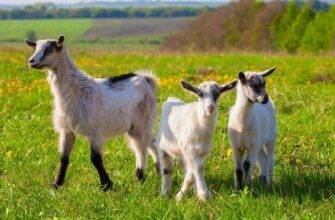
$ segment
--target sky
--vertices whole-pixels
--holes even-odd
[[[39,2],[39,3],[52,2],[57,4],[58,3],[69,3],[86,2],[93,2],[98,0],[0,0],[0,4],[8,4],[12,5],[13,4],[17,5],[22,4],[31,4]],[[180,0],[183,1],[195,1],[200,2],[204,0],[182,0]],[[116,1],[114,0],[108,0],[111,2]],[[223,0],[213,0],[216,1],[225,1]],[[179,1],[177,0],[171,0],[174,1]],[[210,0],[208,0],[208,1],[212,1]],[[119,1],[121,0],[116,0]],[[207,0],[205,0],[206,2]]]

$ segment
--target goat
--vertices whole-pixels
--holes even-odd
[[[251,184],[252,176],[252,171],[255,164],[257,162],[260,169],[260,179],[267,184],[271,184],[273,173],[275,148],[276,134],[276,127],[275,108],[265,89],[265,77],[266,77],[274,72],[275,68],[274,68],[261,72],[242,72],[238,73],[237,94],[235,105],[231,108],[228,125],[228,131],[233,152],[235,171],[235,185],[240,191],[243,187],[243,175],[248,185]],[[244,160],[243,152],[247,149],[247,155]]]
[[[176,98],[170,98],[164,103],[158,132],[156,140],[157,148],[159,155],[162,179],[161,195],[165,196],[169,193],[171,186],[171,174],[173,163],[173,157],[177,159],[184,168],[185,177],[181,188],[176,197],[178,201],[182,199],[184,195],[191,186],[194,185],[199,199],[204,201],[208,199],[212,196],[207,187],[204,177],[204,160],[211,150],[213,134],[216,126],[217,118],[217,106],[216,102],[222,93],[233,88],[236,84],[236,81],[227,84],[222,86],[213,81],[201,83],[198,88],[184,81],[181,81],[181,86],[185,89],[195,94],[199,97],[197,102],[186,103]]]
[[[90,77],[80,70],[72,60],[64,43],[64,36],[60,36],[57,40],[38,40],[37,42],[27,41],[25,42],[36,50],[29,60],[29,67],[37,69],[48,69],[48,79],[54,98],[54,109],[53,120],[55,129],[60,135],[59,147],[60,155],[60,164],[58,173],[53,184],[56,189],[63,184],[70,156],[75,140],[75,135],[83,135],[88,139],[91,150],[91,160],[99,175],[102,188],[105,191],[111,187],[112,183],[104,167],[102,157],[103,146],[107,139],[125,134],[127,134],[131,147],[135,154],[136,158],[136,175],[139,181],[144,178],[144,171],[146,163],[147,146],[151,144],[152,138],[152,128],[156,114],[156,81],[154,77],[151,73],[141,71],[114,77],[107,79],[98,79]],[[154,159],[155,163],[158,163],[158,158],[156,150],[153,145],[149,150]]]

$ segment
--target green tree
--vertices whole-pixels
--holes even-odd
[[[315,20],[309,23],[302,39],[301,46],[301,50],[305,51],[316,52],[329,50],[333,48],[334,32],[335,24],[334,20],[334,16],[332,16],[331,12],[318,12],[316,16]]]
[[[285,45],[284,42],[287,35],[287,31],[291,28],[292,24],[296,18],[299,13],[299,8],[296,1],[292,0],[287,3],[285,7],[285,11],[278,19],[274,21],[271,28],[272,36],[274,36],[275,42],[275,47],[278,49],[285,49]]]
[[[292,25],[288,31],[287,36],[284,40],[284,46],[286,50],[290,53],[295,53],[299,47],[301,43],[304,33],[309,22],[313,20],[315,15],[313,11],[310,3],[306,3],[302,8],[301,10],[292,24]]]

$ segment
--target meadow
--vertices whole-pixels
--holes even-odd
[[[124,139],[120,138],[109,141],[105,149],[104,159],[107,170],[114,183],[113,189],[105,193],[100,190],[98,176],[90,161],[88,143],[82,138],[78,138],[71,157],[65,185],[57,191],[50,186],[58,165],[58,137],[51,122],[52,100],[46,78],[46,74],[41,71],[28,69],[27,60],[32,52],[29,48],[2,48],[0,55],[0,218],[84,218],[153,219],[190,218],[275,219],[310,218],[333,219],[335,215],[335,71],[334,57],[318,56],[307,56],[240,54],[201,54],[121,53],[94,51],[89,52],[70,50],[79,67],[95,77],[107,77],[139,69],[152,69],[161,81],[158,93],[159,111],[164,100],[171,95],[187,101],[195,101],[195,97],[181,89],[178,82],[182,78],[194,83],[209,79],[224,83],[235,78],[240,70],[262,70],[277,65],[277,71],[267,80],[267,89],[277,107],[278,133],[275,173],[275,184],[270,188],[266,188],[256,182],[252,188],[247,188],[242,192],[237,192],[234,188],[232,155],[227,135],[227,120],[229,107],[235,102],[235,91],[229,92],[220,98],[218,126],[215,133],[213,150],[206,163],[206,180],[215,198],[207,203],[199,202],[191,192],[184,201],[177,203],[172,196],[164,199],[160,195],[160,178],[156,173],[150,158],[146,175],[146,180],[142,183],[136,182],[134,174],[135,158],[127,147]],[[173,171],[173,194],[177,193],[182,181],[182,173],[176,165]]]
[[[140,48],[157,48],[158,44],[162,42],[164,37],[172,32],[178,31],[184,28],[194,18],[185,18],[140,18],[118,19],[48,19],[26,20],[0,20],[0,44],[11,44],[13,45],[22,44],[23,40],[29,38],[29,32],[34,32],[36,38],[55,38],[60,34],[66,35],[68,44],[83,47],[91,47],[91,43],[99,43],[100,46],[105,48],[108,47],[117,48],[121,46],[131,46],[133,50]]]

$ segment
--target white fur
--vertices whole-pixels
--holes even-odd
[[[250,168],[248,173],[244,173],[247,181],[249,185],[252,177],[252,169],[255,163],[257,162],[260,168],[260,175],[267,183],[271,183],[274,163],[274,161],[276,130],[275,107],[271,99],[265,104],[261,104],[256,102],[252,102],[248,99],[247,95],[251,90],[246,89],[244,85],[239,81],[237,87],[237,96],[235,105],[231,108],[228,126],[228,130],[233,151],[235,165],[235,169],[242,171],[243,170],[243,152],[247,150],[247,156],[245,160],[250,162]],[[256,73],[246,73],[247,77]],[[253,97],[250,93],[249,97]],[[237,181],[235,185],[239,185]]]
[[[31,58],[30,64],[46,67],[48,70],[48,79],[54,99],[54,114],[53,119],[55,128],[60,134],[60,150],[61,154],[70,155],[74,140],[67,140],[66,137],[80,134],[88,138],[91,149],[101,153],[103,146],[107,139],[125,134],[127,134],[132,149],[136,156],[136,168],[145,169],[146,161],[147,147],[152,144],[152,128],[156,114],[156,84],[155,79],[151,73],[140,71],[136,72],[137,76],[119,82],[113,83],[109,82],[108,79],[96,79],[89,76],[79,70],[68,54],[67,50],[64,45],[62,50],[54,53],[41,59],[44,47],[45,49],[52,40],[41,40],[37,42],[36,51]],[[157,164],[156,149],[152,147],[151,152]]]
[[[211,197],[211,194],[207,187],[204,176],[204,162],[212,147],[212,140],[214,131],[216,126],[217,118],[216,104],[208,91],[216,83],[212,82],[206,82],[199,85],[205,93],[197,102],[185,103],[178,99],[174,98],[170,98],[164,103],[158,132],[156,142],[160,158],[162,178],[162,187],[161,191],[162,195],[167,195],[171,187],[171,174],[173,161],[172,158],[177,158],[184,168],[185,178],[181,188],[176,197],[177,200],[181,200],[184,195],[189,188],[194,184],[198,196],[201,200],[205,200]],[[212,113],[208,113],[208,106],[213,104],[215,108]]]

